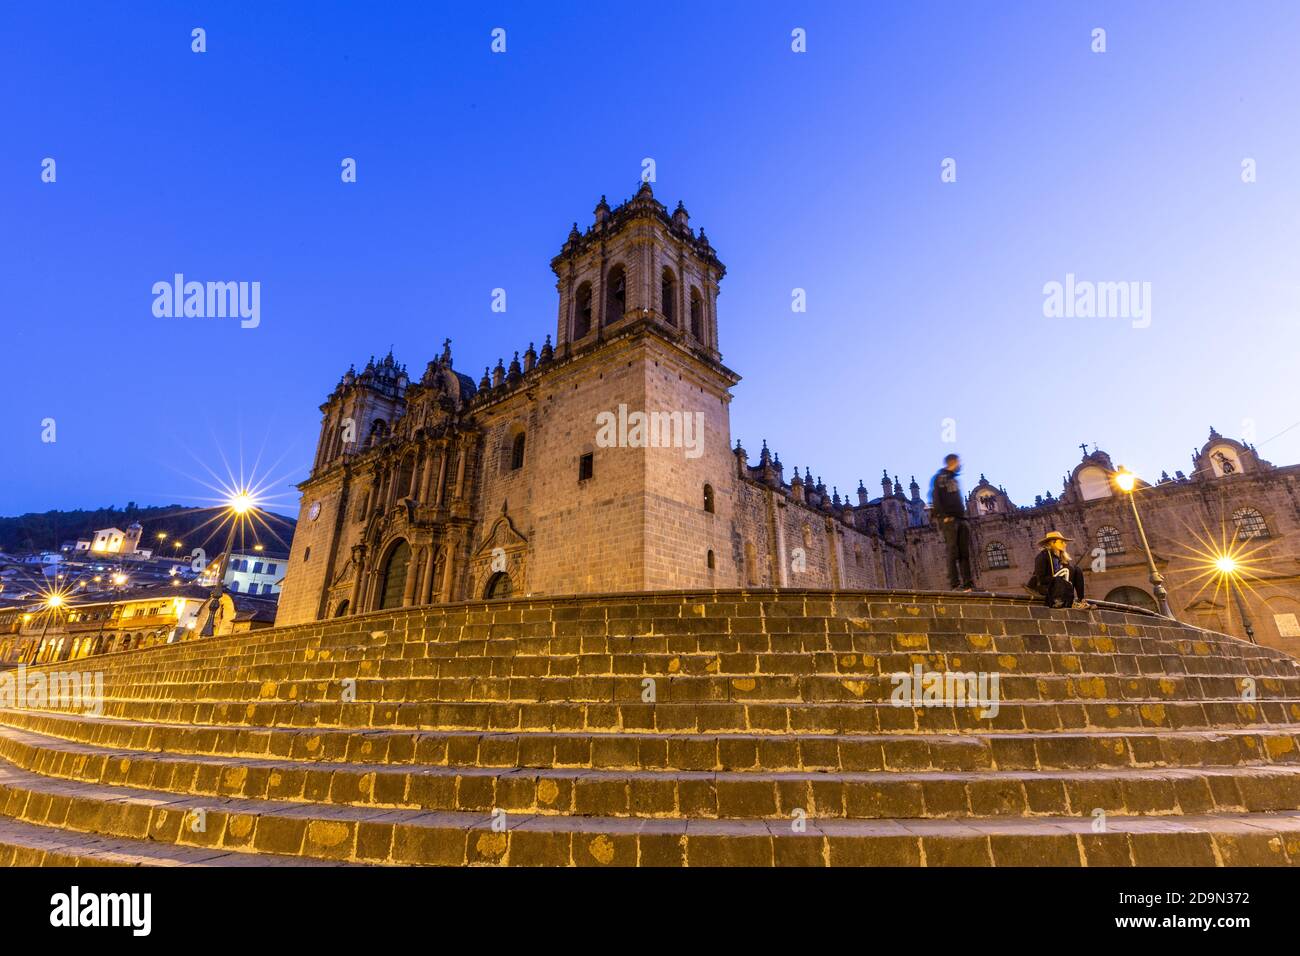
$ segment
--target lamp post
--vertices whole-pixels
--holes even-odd
[[[52,593],[45,600],[46,616],[40,639],[34,646],[32,658],[28,663],[34,664],[42,649],[47,635],[50,620],[64,604],[64,597],[58,593]]]
[[[255,508],[256,504],[251,494],[244,489],[231,496],[225,507],[230,513],[230,525],[224,550],[218,563],[218,571],[209,594],[208,615],[200,632],[200,637],[212,637],[215,633],[216,614],[219,609],[224,580],[233,547],[235,530],[246,515]]]
[[[1138,512],[1135,495],[1137,480],[1135,475],[1121,467],[1115,478],[1117,486],[1128,495],[1142,546],[1147,559],[1149,570],[1149,578],[1161,615],[1173,618],[1164,581],[1157,568]]]
[[[1215,565],[1238,609],[1246,636],[1253,643],[1257,644],[1252,624],[1239,588],[1237,584],[1238,566],[1234,557],[1228,553],[1215,558]]]

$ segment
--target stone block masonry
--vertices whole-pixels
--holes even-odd
[[[700,866],[1300,865],[1300,664],[1277,651],[1121,607],[1053,611],[1013,598],[903,591],[783,589],[668,590],[462,603],[377,612],[88,659],[105,672],[102,716],[47,708],[0,708],[0,862],[8,864]],[[894,694],[899,675],[998,674],[997,708]]]

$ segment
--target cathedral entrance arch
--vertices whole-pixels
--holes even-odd
[[[1129,586],[1122,586],[1113,589],[1107,593],[1104,600],[1110,602],[1129,605],[1145,609],[1154,612],[1158,612],[1156,601],[1151,595],[1141,588]]]
[[[411,551],[409,544],[405,539],[399,539],[390,549],[388,555],[383,564],[382,581],[380,592],[379,610],[403,606],[403,596],[408,572],[410,571]]]
[[[513,582],[506,572],[496,572],[489,579],[485,587],[483,596],[485,600],[510,598],[513,591]]]

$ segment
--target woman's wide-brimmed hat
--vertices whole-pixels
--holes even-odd
[[[1068,542],[1071,540],[1059,532],[1055,531],[1050,531],[1038,542],[1039,546],[1044,546],[1053,541],[1058,540]]]

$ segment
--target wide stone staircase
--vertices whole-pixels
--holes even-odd
[[[0,863],[8,865],[789,865],[1300,865],[1300,663],[1279,652],[1119,606],[1053,612],[1018,598],[912,592],[704,591],[520,600],[407,609],[47,665],[41,671],[103,671],[103,713],[27,707],[0,709]],[[920,671],[998,675],[998,706],[944,706],[895,695],[896,674],[915,674]]]

